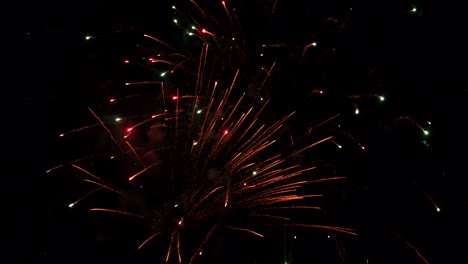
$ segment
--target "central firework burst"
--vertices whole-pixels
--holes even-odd
[[[109,112],[88,108],[98,123],[73,130],[61,136],[101,127],[109,139],[108,153],[74,160],[53,168],[48,172],[70,165],[79,172],[85,182],[96,186],[68,206],[73,207],[78,203],[101,192],[112,192],[121,198],[116,205],[89,208],[93,211],[118,214],[141,219],[151,230],[136,248],[150,247],[155,240],[167,241],[167,249],[164,253],[163,261],[168,262],[175,259],[180,263],[191,263],[203,254],[203,250],[214,234],[222,229],[229,229],[260,237],[264,236],[260,229],[265,226],[291,226],[309,228],[319,228],[354,234],[350,229],[303,222],[294,222],[292,214],[298,210],[315,210],[320,208],[314,200],[322,195],[308,192],[303,187],[308,184],[316,182],[341,179],[342,177],[317,178],[312,172],[315,168],[302,163],[304,153],[320,143],[333,142],[330,135],[314,140],[308,137],[312,130],[338,116],[334,116],[297,136],[293,136],[287,125],[294,113],[278,118],[269,110],[269,100],[262,96],[260,92],[272,74],[276,62],[254,74],[244,62],[247,55],[233,42],[219,37],[204,28],[193,27],[194,34],[204,41],[195,71],[190,71],[188,57],[172,51],[167,44],[149,35],[145,37],[170,50],[157,59],[150,58],[150,63],[171,66],[160,76],[171,75],[174,80],[177,72],[189,73],[180,78],[185,81],[195,76],[189,84],[174,84],[167,81],[145,81],[124,83],[126,88],[143,87],[160,91],[156,96],[127,96],[110,98],[109,105],[120,105],[128,113],[123,117],[111,118]],[[234,22],[223,1],[230,23]],[[145,108],[143,114],[135,109]],[[231,47],[227,53],[223,46]],[[312,44],[306,46],[302,54],[309,48]],[[257,81],[252,76],[262,76]],[[205,18],[203,10],[196,6]],[[137,97],[144,100],[131,101]],[[242,75],[245,66],[247,73]]]
[[[268,100],[243,93],[235,97],[236,81],[239,75],[238,69],[228,82],[208,81],[204,87],[204,75],[199,74],[192,94],[182,94],[177,88],[172,96],[162,83],[154,83],[162,88],[159,102],[152,97],[153,102],[163,108],[161,112],[141,116],[124,118],[129,126],[122,128],[123,117],[111,122],[102,119],[93,109],[88,108],[99,124],[77,129],[71,132],[82,131],[99,125],[104,129],[114,146],[109,158],[132,173],[126,176],[127,184],[115,176],[105,178],[78,164],[87,158],[67,163],[80,171],[85,181],[97,187],[72,203],[70,207],[97,192],[109,191],[129,201],[119,208],[95,207],[89,210],[120,214],[141,219],[149,223],[152,232],[137,248],[148,246],[155,239],[168,239],[168,247],[164,259],[167,263],[174,253],[180,263],[191,263],[197,256],[202,254],[204,246],[218,229],[230,229],[261,237],[257,220],[262,219],[262,225],[282,226],[287,225],[302,227],[321,228],[354,234],[350,229],[294,222],[289,213],[298,209],[320,209],[312,199],[322,195],[301,191],[302,186],[315,182],[339,179],[343,177],[317,178],[310,173],[315,167],[302,166],[299,156],[311,148],[332,138],[328,136],[316,141],[307,142],[305,135],[295,140],[291,138],[286,126],[293,113],[271,122],[268,113]],[[189,244],[198,244],[190,250],[192,255],[184,261],[185,252],[181,254],[181,235],[192,232],[203,233],[199,238],[191,237]],[[204,46],[201,58],[207,58],[208,46]],[[126,83],[126,86],[149,84],[148,83]],[[109,101],[114,105],[118,100],[114,98]],[[64,164],[50,170],[55,170]]]

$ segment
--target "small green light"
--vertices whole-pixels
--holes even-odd
[[[257,175],[257,171],[252,171],[252,175]]]
[[[200,109],[196,111],[197,114],[201,114],[202,112],[202,110]]]
[[[424,135],[427,135],[425,136],[429,135],[429,131],[427,130],[423,130]]]
[[[87,40],[89,40],[93,37],[91,36],[87,35],[89,36],[85,36],[86,41]]]
[[[381,101],[385,101],[385,97],[383,96],[379,96],[379,100]]]
[[[159,75],[162,77],[164,77],[165,76],[167,72],[163,72]]]

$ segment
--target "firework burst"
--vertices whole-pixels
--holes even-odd
[[[332,123],[341,115],[335,113],[310,126],[304,125],[303,131],[292,133],[287,126],[296,113],[292,112],[278,118],[271,111],[271,105],[265,87],[271,84],[278,62],[274,60],[256,63],[257,50],[248,49],[251,44],[265,50],[291,48],[295,51],[298,65],[317,44],[313,39],[299,48],[296,44],[247,43],[243,40],[239,19],[223,0],[221,7],[226,13],[222,20],[214,18],[193,0],[189,4],[199,16],[183,14],[176,5],[172,9],[180,16],[173,22],[190,36],[201,40],[200,52],[197,57],[182,54],[170,45],[147,33],[143,37],[156,44],[158,55],[147,59],[152,66],[158,69],[159,80],[124,82],[123,87],[130,89],[141,87],[159,92],[153,96],[126,96],[109,98],[105,108],[101,105],[89,107],[89,113],[97,122],[59,135],[63,139],[90,130],[103,132],[109,144],[102,148],[107,151],[55,166],[46,172],[51,173],[70,166],[88,184],[94,187],[70,203],[68,207],[74,207],[103,193],[117,198],[118,204],[90,206],[90,210],[98,214],[112,214],[137,219],[149,227],[148,232],[135,247],[140,250],[150,248],[157,241],[165,246],[164,252],[159,252],[162,262],[192,263],[210,254],[210,250],[205,250],[217,234],[228,230],[264,239],[268,227],[315,228],[355,235],[355,230],[309,221],[294,221],[297,210],[320,210],[319,199],[324,193],[311,193],[305,187],[310,184],[344,179],[336,176],[323,178],[314,173],[315,167],[304,161],[304,154],[323,144],[341,146],[332,135],[326,134],[318,138],[310,136],[323,125]],[[124,113],[116,117],[108,113],[107,108],[117,107]],[[345,136],[364,149],[357,139],[345,131]],[[313,89],[309,96],[324,94],[323,90]],[[277,1],[274,1],[271,13],[277,12]],[[359,114],[359,108],[354,104],[354,114]],[[384,96],[372,95],[382,101]],[[134,60],[125,60],[126,65]]]
[[[121,138],[89,107],[90,112],[107,135],[115,151],[107,156],[116,162],[127,162],[132,173],[126,177],[128,183],[122,184],[120,179],[102,177],[79,165],[85,158],[68,163],[82,175],[84,181],[97,187],[68,205],[72,207],[98,192],[109,192],[126,199],[135,199],[127,189],[134,189],[145,197],[137,203],[144,204],[146,209],[137,211],[115,208],[93,207],[91,211],[109,213],[142,219],[150,224],[153,231],[137,248],[149,247],[152,241],[161,237],[166,239],[168,247],[163,261],[169,262],[174,256],[180,263],[191,263],[202,254],[204,246],[218,229],[228,229],[260,237],[265,236],[244,220],[250,218],[265,218],[264,224],[319,228],[354,234],[353,230],[344,228],[293,222],[287,215],[289,210],[309,209],[316,210],[320,207],[311,205],[321,194],[300,193],[301,188],[314,182],[340,179],[343,177],[317,178],[311,173],[316,167],[304,167],[295,157],[319,144],[331,141],[332,137],[328,136],[313,142],[296,142],[294,147],[282,130],[294,112],[274,122],[265,117],[269,101],[243,95],[232,99],[239,70],[228,83],[213,81],[210,87],[195,87],[195,94],[181,94],[178,89],[174,95],[167,94],[159,104],[166,107],[161,113],[150,114],[145,118],[133,118],[133,124],[122,130]],[[185,259],[187,252],[181,253],[182,237],[193,230],[207,230],[189,259]],[[200,85],[205,77],[200,74],[195,82]],[[97,127],[93,125],[71,131],[75,132]],[[247,223],[247,226],[237,226],[236,223]],[[52,168],[49,172],[59,169],[62,165]]]

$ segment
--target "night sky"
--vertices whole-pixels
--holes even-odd
[[[242,26],[246,52],[262,54],[261,46],[266,39],[301,47],[315,41],[318,45],[308,51],[300,68],[292,64],[293,52],[286,50],[265,54],[265,60],[272,58],[279,61],[265,94],[272,99],[272,116],[278,117],[297,109],[299,118],[292,121],[290,128],[299,130],[302,124],[316,122],[338,111],[344,115],[341,124],[359,143],[343,138],[343,149],[321,147],[308,158],[330,161],[322,163],[348,179],[329,185],[324,203],[325,216],[317,216],[321,221],[356,229],[360,236],[355,237],[341,234],[329,239],[329,233],[313,230],[298,233],[282,229],[263,240],[233,233],[234,239],[220,241],[211,261],[208,257],[195,263],[285,263],[285,254],[290,260],[286,263],[426,263],[464,263],[468,261],[467,224],[468,197],[466,189],[466,137],[468,105],[466,70],[466,23],[456,6],[422,1],[377,1],[352,4],[348,1],[277,1],[275,15],[271,18],[273,0],[247,1],[225,1],[237,10]],[[132,67],[133,60],[155,53],[142,36],[147,33],[181,48],[185,53],[200,52],[201,41],[188,38],[174,23],[173,5],[187,7],[190,0],[98,4],[78,2],[73,4],[26,3],[14,9],[19,11],[12,26],[14,33],[9,41],[14,45],[13,81],[4,102],[11,105],[5,114],[13,116],[7,131],[15,137],[14,150],[3,154],[7,163],[14,164],[6,189],[7,203],[12,203],[14,237],[9,243],[13,256],[6,263],[78,263],[102,261],[108,263],[152,263],[156,261],[148,251],[135,251],[142,238],[134,234],[145,234],[145,227],[125,218],[90,213],[85,207],[69,209],[68,204],[84,193],[83,184],[68,169],[56,174],[46,174],[47,170],[85,151],[88,146],[102,148],[100,141],[87,134],[86,140],[67,141],[73,148],[68,147],[58,138],[59,134],[94,122],[86,107],[105,105],[111,96],[126,96],[118,83],[161,78],[159,68]],[[214,17],[225,17],[219,2],[198,1]],[[264,58],[253,56],[243,67],[262,65]],[[379,103],[374,94],[385,96],[385,101]],[[362,95],[357,101],[349,100],[354,95]],[[347,251],[342,259],[338,249]],[[426,137],[418,125],[428,130]],[[324,91],[320,97],[311,91]],[[357,104],[360,114],[355,114]]]

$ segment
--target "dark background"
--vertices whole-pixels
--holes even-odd
[[[361,230],[361,239],[344,239],[349,256],[348,263],[365,263],[365,255],[371,263],[423,263],[397,236],[410,240],[430,263],[461,263],[467,260],[466,223],[467,196],[465,184],[467,99],[465,23],[456,6],[433,2],[381,1],[353,4],[330,0],[327,4],[292,1],[282,5],[277,20],[270,22],[277,28],[276,35],[279,39],[301,41],[302,33],[309,31],[319,34],[321,41],[341,52],[334,60],[323,59],[310,67],[313,84],[336,93],[369,93],[375,90],[388,95],[387,110],[382,110],[383,122],[389,122],[390,132],[371,125],[375,116],[364,116],[363,126],[353,127],[353,132],[365,139],[368,152],[357,155],[350,153],[337,158],[339,171],[351,177],[350,183],[343,185],[335,204],[330,205],[339,224],[348,224]],[[19,163],[8,177],[13,182],[5,187],[9,203],[13,205],[14,233],[12,243],[13,263],[31,263],[39,261],[46,263],[78,263],[95,260],[138,263],[139,257],[123,243],[109,241],[101,244],[89,222],[87,213],[68,210],[66,197],[74,195],[73,182],[55,178],[51,180],[44,172],[60,158],[54,152],[55,136],[65,128],[72,128],[82,112],[74,110],[107,95],[103,83],[122,80],[121,60],[134,42],[134,32],[149,32],[162,38],[173,38],[171,3],[126,2],[124,3],[26,3],[14,9],[19,11],[11,22],[14,33],[8,42],[13,44],[12,79],[5,102],[10,105],[7,114],[14,116],[7,129],[17,137],[12,151],[6,154],[8,164]],[[312,247],[321,253],[317,263],[341,263],[337,253],[325,238],[296,244],[296,259],[307,260],[305,253]],[[419,122],[431,121],[429,148],[421,143],[423,139],[411,125],[395,124],[393,120],[402,115],[410,116]],[[281,96],[285,102],[276,104],[279,114],[305,103],[297,96],[307,91],[271,90],[272,96]],[[352,32],[333,35],[317,25],[326,17],[348,18]],[[254,21],[273,1],[243,2],[246,21]],[[91,47],[83,38],[88,34],[106,39]],[[438,213],[421,190],[430,195],[442,210]],[[243,28],[261,41],[262,36],[251,26]],[[423,12],[414,14],[408,12],[414,3]],[[304,30],[303,21],[311,21],[311,26]]]

